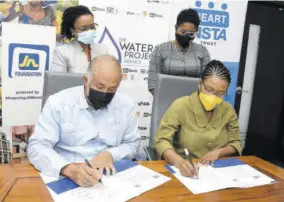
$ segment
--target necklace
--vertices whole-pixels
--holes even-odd
[[[183,63],[186,57],[187,58],[188,55],[190,51],[190,46],[186,54],[185,55],[179,51],[175,43],[174,42],[174,46],[176,50],[178,55],[181,57]]]

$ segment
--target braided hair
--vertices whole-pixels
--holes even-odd
[[[194,24],[197,30],[198,30],[199,25],[200,23],[200,19],[198,14],[196,10],[189,8],[187,9],[185,9],[181,11],[180,12],[177,17],[176,27],[177,27],[184,23],[190,23]]]
[[[62,18],[61,31],[61,35],[66,38],[70,40],[73,36],[73,32],[72,34],[71,28],[74,28],[75,21],[81,16],[84,15],[91,15],[93,16],[92,12],[90,11],[88,7],[80,5],[78,6],[70,7],[64,10]]]
[[[231,76],[229,70],[225,67],[223,63],[217,60],[213,60],[207,64],[204,70],[201,75],[201,79],[204,80],[213,75],[217,77],[222,80],[224,80],[228,82],[229,85],[231,81]]]

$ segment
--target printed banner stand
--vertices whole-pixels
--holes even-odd
[[[3,126],[11,126],[30,125],[35,124],[41,111],[41,105],[43,89],[44,76],[44,72],[49,69],[50,60],[52,59],[52,53],[56,43],[55,38],[56,31],[55,27],[28,25],[8,23],[2,23],[2,103],[2,108]]]

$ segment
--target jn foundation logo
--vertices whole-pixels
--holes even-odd
[[[107,10],[105,8],[93,7],[92,6],[92,11],[98,11],[96,12],[100,11],[105,12]]]
[[[137,69],[123,68],[123,73],[138,73],[138,70]]]
[[[25,44],[11,43],[9,46],[8,72],[8,74],[9,78],[18,77],[35,77],[42,76],[42,72],[41,67],[43,66],[45,70],[48,70],[49,64],[49,47],[45,45],[35,45]]]
[[[34,70],[38,70],[39,68],[39,56],[40,55],[36,54],[20,53],[19,56],[19,69],[22,70],[29,70],[33,71]]]
[[[228,12],[226,11],[228,7],[226,3],[223,3],[219,6],[222,8],[214,8],[216,7],[215,2],[209,2],[208,4],[202,1],[196,1],[195,3],[196,9],[199,14],[201,21],[197,37],[201,40],[206,40],[206,41],[210,40],[215,42],[221,40],[226,41],[227,39],[227,30],[229,27],[230,17]],[[204,9],[204,7],[208,7],[208,9]]]
[[[155,17],[159,18],[161,18],[164,17],[160,14],[154,13],[149,13],[149,16],[152,18],[157,18]]]

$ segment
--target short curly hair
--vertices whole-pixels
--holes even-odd
[[[200,19],[197,11],[193,9],[189,8],[187,9],[185,9],[181,11],[180,12],[177,17],[176,27],[177,25],[177,27],[184,23],[190,23],[194,24],[197,30],[198,30],[199,25],[200,23]]]

